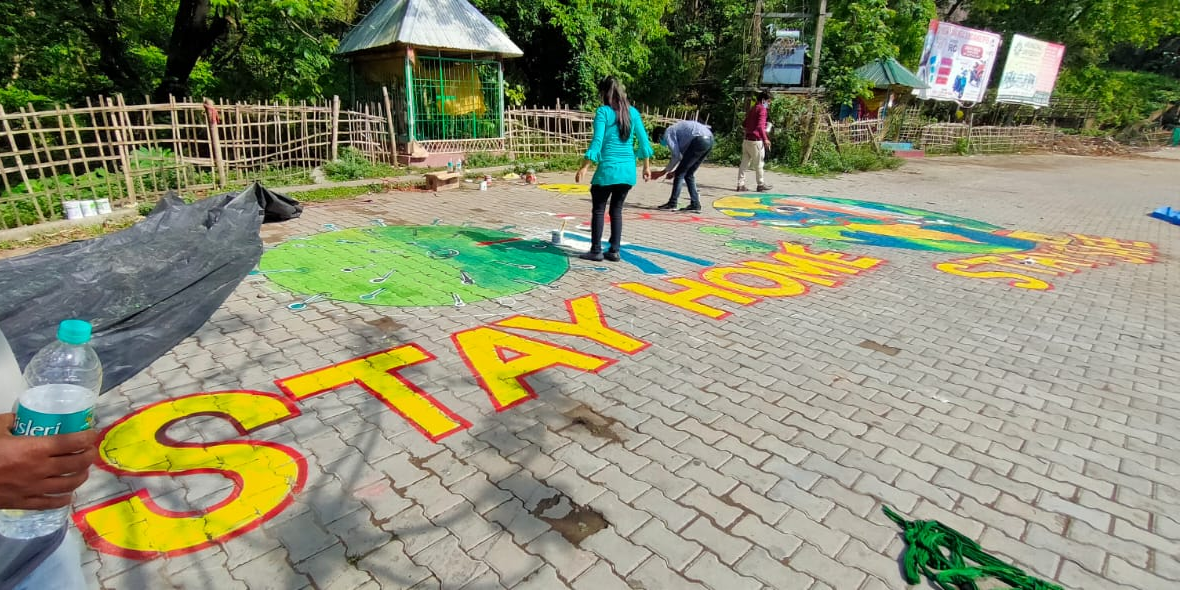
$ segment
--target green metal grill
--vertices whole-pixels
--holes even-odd
[[[499,61],[441,57],[418,56],[406,59],[406,88],[410,139],[421,141],[503,138],[502,67]]]

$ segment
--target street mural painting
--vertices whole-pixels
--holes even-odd
[[[629,264],[646,274],[655,275],[669,274],[665,268],[651,258],[656,255],[678,260],[705,267],[712,265],[712,261],[670,250],[640,245],[622,241],[619,254],[621,261]],[[562,233],[562,240],[567,246],[576,251],[584,252],[589,250],[591,243],[591,237],[583,233],[566,231]],[[603,251],[609,250],[610,246],[609,241],[603,239],[601,247]]]
[[[519,294],[555,282],[569,270],[569,258],[560,248],[547,242],[527,239],[503,231],[447,225],[409,226],[382,226],[365,228],[335,229],[308,237],[289,240],[265,252],[254,274],[264,276],[283,288],[300,295],[300,299],[287,306],[294,311],[323,300],[401,307],[451,306],[461,307],[469,303]]]
[[[422,388],[400,372],[404,368],[437,360],[428,350],[412,342],[306,372],[277,379],[275,383],[280,393],[245,391],[200,392],[137,408],[105,430],[99,443],[99,467],[123,479],[221,475],[231,486],[227,493],[215,494],[199,509],[200,500],[190,502],[187,512],[165,509],[147,481],[132,486],[138,490],[83,507],[73,517],[89,544],[100,552],[138,560],[172,557],[215,547],[253,530],[283,512],[304,488],[310,469],[302,451],[265,440],[266,428],[301,415],[300,403],[356,384],[434,443],[467,429],[473,424],[447,407],[439,397]],[[631,355],[639,354],[652,344],[611,326],[596,293],[566,300],[564,313],[555,317],[516,315],[454,332],[449,339],[496,411],[507,411],[538,397],[527,379],[552,370],[597,373]],[[882,260],[814,250],[784,241],[762,258],[705,268],[697,278],[669,277],[651,285],[635,282],[615,284],[616,292],[721,321],[735,308],[765,300],[804,296],[812,287],[839,288],[848,279],[881,266]],[[169,437],[170,427],[194,418],[223,420],[235,429],[237,436],[215,442],[180,442]],[[355,254],[382,242],[370,234],[347,233],[350,229],[327,234],[333,245],[337,239],[363,243],[340,244]],[[478,233],[459,248],[446,241],[431,246],[461,249],[471,247],[471,239],[487,242],[490,235]],[[575,337],[577,345],[562,345],[548,340],[549,335]],[[311,256],[288,262],[312,268]],[[391,241],[408,250],[406,233]]]
[[[937,270],[950,274],[967,278],[1005,281],[1010,286],[1022,289],[1045,291],[1054,288],[1049,279],[1121,262],[1133,264],[1149,264],[1156,260],[1156,247],[1148,242],[1119,240],[1112,238],[1072,234],[1056,236],[1020,231],[1005,232],[1008,237],[1030,241],[1036,244],[1035,248],[1020,253],[974,256],[934,264]]]
[[[783,195],[761,195],[750,197],[730,196],[714,201],[714,207],[725,215],[746,220],[801,236],[824,240],[882,247],[969,254],[997,254],[1030,250],[1038,245],[1034,242],[1003,235],[1000,227],[974,220],[918,209],[868,201],[828,197]]]

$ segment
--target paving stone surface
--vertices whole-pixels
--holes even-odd
[[[102,398],[97,420],[123,434],[104,451],[110,460],[77,494],[90,544],[84,561],[101,588],[363,588],[902,589],[897,563],[905,545],[881,509],[885,504],[914,519],[939,519],[1033,574],[1077,590],[1129,587],[1146,590],[1180,586],[1180,230],[1145,215],[1160,205],[1175,205],[1178,163],[1164,159],[1016,156],[919,160],[895,171],[816,179],[771,175],[775,193],[847,198],[912,207],[1046,235],[1082,234],[1153,245],[1154,261],[1117,261],[1068,273],[1015,258],[959,263],[961,271],[1023,274],[1052,284],[1043,291],[1013,286],[1021,278],[955,275],[936,266],[988,254],[909,249],[799,235],[723,214],[709,204],[733,194],[734,169],[706,168],[698,174],[707,207],[698,215],[656,212],[670,185],[641,183],[627,200],[624,240],[682,256],[630,249],[666,272],[651,275],[638,264],[571,260],[571,269],[550,285],[528,285],[521,293],[438,307],[389,307],[328,300],[294,306],[315,293],[293,293],[265,274],[247,277],[205,326],[138,376]],[[268,248],[334,229],[413,225],[499,230],[525,238],[503,247],[528,248],[564,223],[555,214],[572,214],[570,233],[589,218],[589,197],[494,181],[490,191],[388,194],[308,206],[302,218],[262,229]],[[876,268],[799,282],[807,291],[784,296],[788,283],[731,271],[740,262],[769,264],[780,239],[844,257],[880,258]],[[748,289],[698,301],[728,314],[715,319],[621,287],[624,282],[672,293],[685,278]],[[517,316],[571,323],[572,301],[588,295],[617,336],[603,331],[561,334],[507,321]],[[526,366],[523,378],[476,370],[488,367]],[[401,351],[393,357],[345,362],[388,350]],[[448,411],[421,414],[423,399]],[[572,175],[546,175],[542,182],[572,182]],[[424,427],[406,418],[427,415],[435,420]],[[330,259],[344,269],[355,260]]]

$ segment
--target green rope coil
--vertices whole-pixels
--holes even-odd
[[[975,542],[953,529],[937,521],[908,521],[887,506],[882,506],[885,515],[902,528],[907,548],[904,558],[904,579],[910,585],[920,583],[923,575],[934,585],[942,590],[980,590],[976,581],[992,578],[1007,584],[1012,590],[1063,590],[1061,586],[1027,575],[1023,570],[1003,562],[987,553]]]

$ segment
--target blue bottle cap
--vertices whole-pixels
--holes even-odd
[[[79,345],[86,344],[91,340],[92,330],[91,324],[85,321],[76,319],[69,319],[61,322],[58,329],[57,336],[59,340],[68,344]]]

